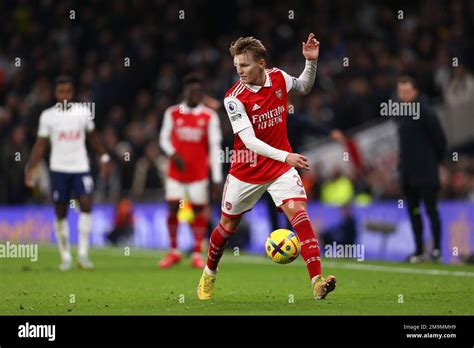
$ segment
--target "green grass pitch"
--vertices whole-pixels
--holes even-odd
[[[190,259],[186,256],[181,264],[170,270],[161,270],[156,267],[156,259],[163,256],[163,252],[132,249],[127,257],[123,248],[91,249],[91,258],[97,268],[93,271],[83,271],[76,268],[64,274],[58,270],[59,256],[55,246],[40,245],[37,263],[26,259],[0,259],[0,315],[257,315],[474,315],[474,266],[423,264],[419,265],[379,262],[361,262],[346,260],[323,259],[324,274],[334,274],[338,281],[336,291],[330,294],[326,300],[320,301],[313,300],[309,278],[302,261],[298,260],[288,265],[276,265],[263,256],[225,254],[221,262],[213,300],[205,302],[198,301],[195,290],[202,271],[190,268]]]

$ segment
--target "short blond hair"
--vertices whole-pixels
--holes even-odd
[[[255,60],[266,59],[267,57],[267,52],[265,47],[260,40],[259,40],[254,37],[250,36],[248,37],[239,37],[236,41],[232,42],[229,49],[230,53],[233,57],[240,54],[251,53]]]

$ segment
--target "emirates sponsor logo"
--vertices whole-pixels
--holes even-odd
[[[181,141],[192,142],[197,142],[195,143],[201,142],[203,135],[203,131],[201,128],[191,127],[179,127],[181,128],[177,128],[176,132],[178,137]]]
[[[275,125],[283,122],[283,115],[285,111],[285,106],[279,104],[279,106],[264,113],[259,115],[252,115],[251,118],[252,123],[257,125],[257,129],[263,129],[275,126]]]

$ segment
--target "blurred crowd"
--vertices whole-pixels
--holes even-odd
[[[166,163],[158,144],[158,134],[164,110],[181,99],[181,80],[186,73],[196,71],[205,76],[206,94],[220,101],[237,78],[227,47],[239,36],[254,35],[263,41],[269,53],[269,66],[277,66],[297,77],[305,65],[300,49],[309,32],[314,31],[322,45],[315,91],[308,96],[293,98],[294,112],[321,126],[348,130],[379,118],[379,104],[393,96],[394,81],[401,72],[413,73],[419,81],[422,91],[434,100],[443,103],[458,103],[469,98],[474,90],[473,65],[474,1],[430,1],[397,3],[374,1],[297,1],[292,3],[242,0],[232,2],[144,0],[84,1],[18,1],[1,3],[0,44],[0,204],[48,200],[48,180],[40,180],[37,191],[31,192],[25,189],[21,180],[36,133],[40,112],[54,103],[53,82],[58,74],[70,74],[76,82],[77,100],[96,103],[96,127],[113,160],[114,169],[108,181],[97,178],[97,200],[116,201],[125,194],[136,200],[158,199],[162,194]],[[444,197],[452,198],[473,196],[474,167],[471,156],[461,162],[452,162],[444,167]],[[373,170],[369,175],[349,178],[356,188],[360,187],[380,198],[396,196],[397,187],[377,188],[384,184],[384,178]],[[224,138],[223,147],[232,147],[233,135],[223,108],[218,104]],[[339,173],[324,179],[314,170],[308,180],[317,199],[323,180],[333,180]],[[46,165],[38,170],[47,177]]]

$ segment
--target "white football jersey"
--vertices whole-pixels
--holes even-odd
[[[41,137],[45,137],[49,138],[51,146],[50,165],[50,170],[60,172],[73,173],[88,172],[90,169],[86,145],[86,132],[91,132],[95,127],[90,109],[80,103],[71,103],[69,108],[61,108],[55,105],[43,111],[40,117],[37,136]]]

